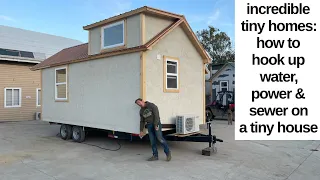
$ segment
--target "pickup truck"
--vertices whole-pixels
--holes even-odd
[[[208,122],[214,120],[215,118],[216,117],[220,115],[223,116],[227,115],[228,108],[229,109],[231,109],[233,113],[235,109],[235,104],[233,99],[234,93],[235,92],[229,91],[221,91],[217,93],[217,95],[216,100],[212,101],[211,103],[206,105],[206,122]],[[224,98],[225,95],[228,98]]]

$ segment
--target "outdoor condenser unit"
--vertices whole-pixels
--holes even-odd
[[[199,124],[198,117],[197,117],[193,115],[178,115],[176,118],[176,133],[181,134],[187,134],[199,131]]]
[[[41,113],[40,112],[36,112],[35,115],[35,119],[37,120],[41,120]]]

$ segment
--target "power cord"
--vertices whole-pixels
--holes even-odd
[[[95,147],[108,151],[116,151],[120,150],[122,146],[121,145],[117,140],[117,144],[120,146],[116,149],[112,149],[104,148],[100,146],[86,143],[81,143],[84,144]]]
[[[116,141],[119,147],[116,149],[112,149],[106,148],[96,145],[82,142],[81,144],[85,144],[86,145],[95,147],[108,151],[117,151],[121,149],[122,147],[120,143],[118,142],[120,141]],[[55,136],[60,137],[60,133],[59,133]]]

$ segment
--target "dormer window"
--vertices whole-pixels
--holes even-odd
[[[112,24],[107,25],[103,27],[102,26],[101,44],[101,48],[104,49],[113,48],[126,45],[125,44],[125,22],[123,19],[122,21],[116,22]]]

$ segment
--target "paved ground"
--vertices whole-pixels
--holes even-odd
[[[207,143],[173,142],[168,142],[173,152],[173,158],[171,162],[164,161],[165,156],[160,148],[161,158],[158,162],[148,162],[144,160],[151,154],[151,150],[147,142],[138,142],[120,141],[121,149],[117,151],[108,151],[92,146],[61,140],[57,135],[59,127],[42,122],[32,121],[0,124],[0,180],[8,180],[52,180],[101,179],[124,180],[135,179],[139,180],[150,179],[156,180],[203,179],[223,180],[227,179],[242,180],[320,180],[320,151],[310,151],[319,148],[320,141],[234,141],[234,127],[226,125],[226,121],[215,122],[213,129],[216,135],[226,141],[217,145],[218,153],[213,156],[207,157],[200,154],[202,149],[206,147]],[[89,136],[86,142],[114,150],[119,147],[117,141],[101,137]]]

